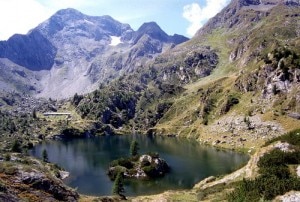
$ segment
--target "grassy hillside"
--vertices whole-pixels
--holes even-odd
[[[209,76],[192,83],[183,86],[186,90],[182,96],[174,101],[173,105],[155,127],[161,133],[172,133],[187,137],[195,137],[202,141],[226,147],[251,147],[261,145],[265,140],[281,134],[283,132],[298,128],[300,124],[299,119],[299,86],[300,66],[299,59],[300,54],[299,37],[297,33],[299,18],[299,8],[279,6],[271,10],[257,21],[253,21],[253,15],[258,12],[245,10],[240,12],[236,19],[243,15],[244,25],[239,24],[231,28],[222,27],[213,30],[210,34],[194,38],[181,46],[191,46],[197,44],[204,46],[209,46],[218,53],[219,61],[218,65]]]

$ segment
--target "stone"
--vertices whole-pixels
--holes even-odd
[[[275,148],[280,150],[284,152],[291,152],[295,150],[291,149],[290,148],[290,144],[288,143],[278,142],[280,143],[275,144],[274,147]]]
[[[281,196],[276,197],[275,200],[275,201],[290,202],[295,202],[300,201],[300,192],[298,191],[299,192],[294,191],[290,191],[292,192],[289,192]]]
[[[139,158],[139,162],[143,163],[141,162],[147,162],[151,163],[152,161],[152,157],[149,155],[143,155]]]

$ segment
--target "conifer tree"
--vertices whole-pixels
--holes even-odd
[[[120,196],[124,199],[126,199],[126,197],[122,194],[125,192],[124,187],[123,181],[124,181],[123,177],[123,173],[122,172],[118,172],[116,178],[115,178],[112,190],[112,193]]]
[[[48,154],[46,149],[44,149],[42,153],[43,160],[44,162],[48,162]]]
[[[138,153],[139,148],[138,143],[136,140],[134,140],[131,142],[130,149],[130,155],[132,156],[136,156]]]

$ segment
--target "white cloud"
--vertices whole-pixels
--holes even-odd
[[[1,24],[0,40],[6,40],[12,35],[16,33],[24,34],[28,32],[32,28],[36,26],[41,22],[49,17],[51,13],[49,9],[47,9],[35,0],[21,0],[23,1],[17,0],[0,0],[0,26]]]
[[[183,17],[189,21],[190,23],[189,27],[187,29],[187,33],[189,36],[193,36],[197,31],[199,29],[203,26],[206,21],[217,14],[223,8],[228,4],[229,0],[206,0],[206,4],[202,9],[198,3],[194,3],[187,5],[184,6],[183,11]]]
[[[1,28],[0,35],[0,40],[7,40],[11,36],[16,33],[21,34],[26,34],[28,31],[47,19],[59,9],[68,8],[84,8],[91,7],[97,1],[89,0],[0,0],[0,24]],[[96,3],[103,2],[100,0]]]

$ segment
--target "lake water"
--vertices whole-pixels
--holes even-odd
[[[70,177],[64,180],[67,185],[77,189],[79,193],[90,195],[111,195],[111,192],[113,183],[106,174],[109,164],[112,160],[129,155],[130,142],[135,138],[138,142],[140,147],[139,154],[150,152],[158,152],[161,158],[165,159],[171,168],[171,172],[161,178],[153,180],[125,180],[125,196],[135,196],[139,195],[160,193],[166,190],[184,189],[191,188],[198,182],[207,177],[213,175],[219,175],[229,173],[235,170],[248,161],[248,156],[231,151],[227,151],[219,150],[215,148],[201,145],[194,140],[164,137],[151,137],[137,135],[133,136],[107,136],[83,139],[75,139],[48,141],[36,146],[31,152],[31,154],[41,159],[43,149],[46,149],[50,162],[56,163],[66,170],[70,172]]]

